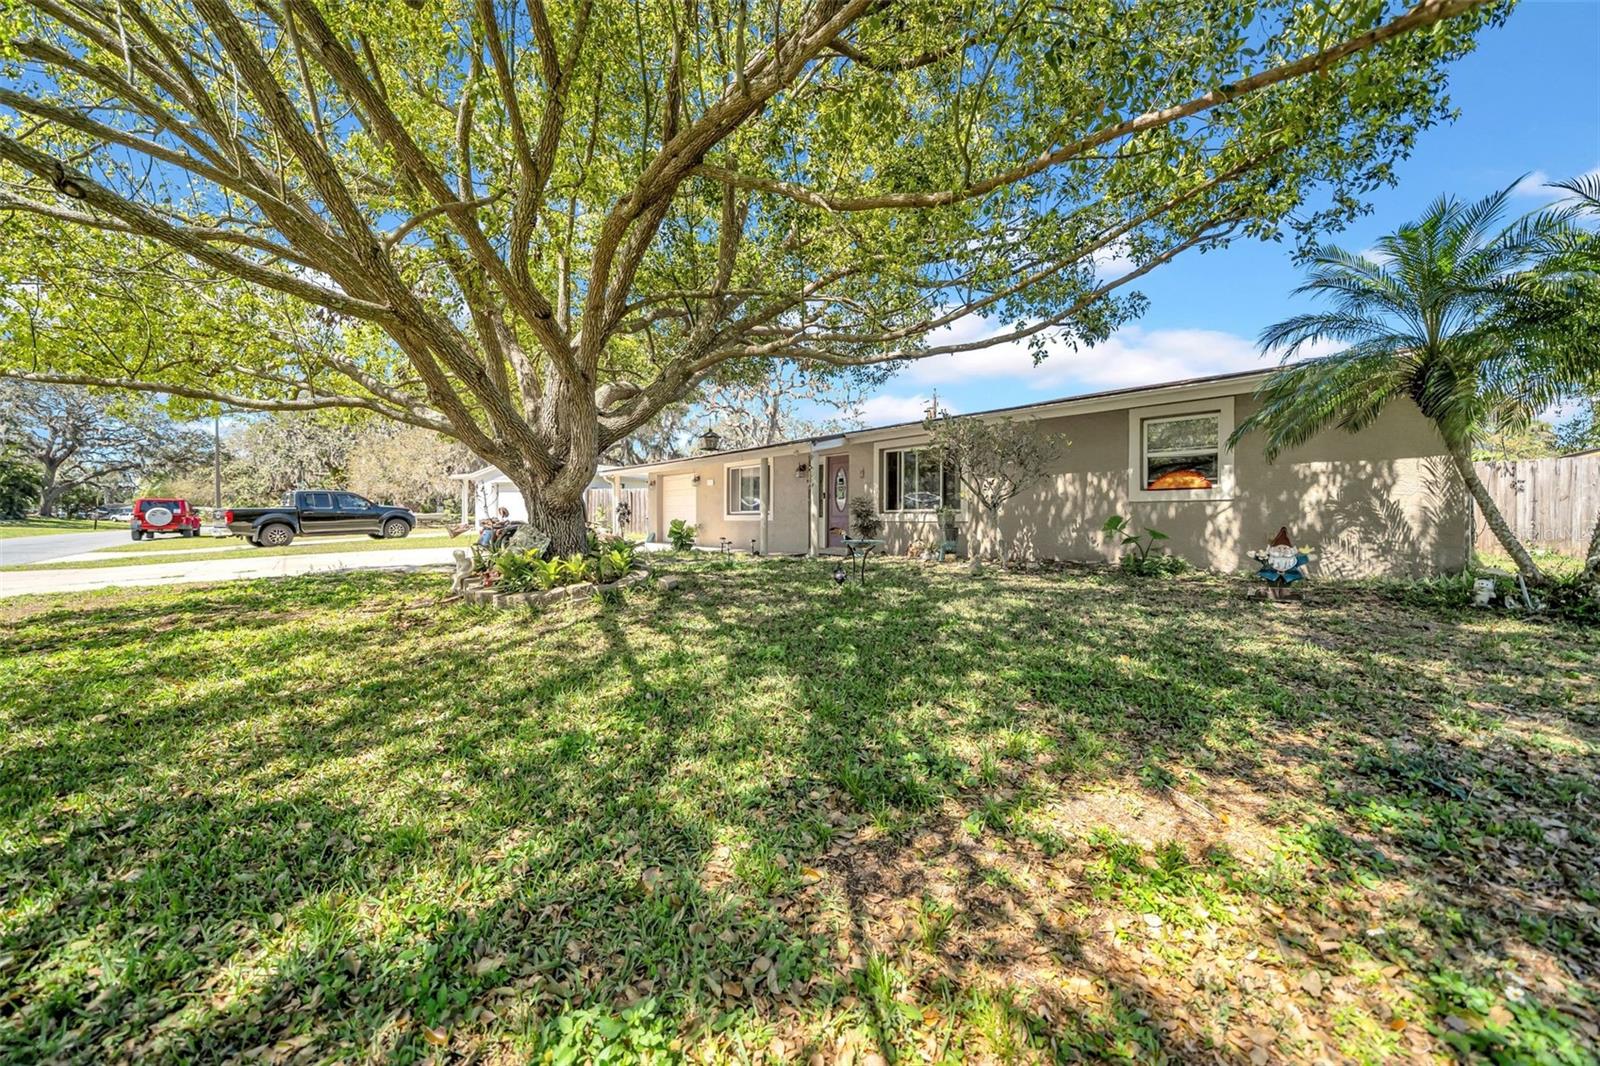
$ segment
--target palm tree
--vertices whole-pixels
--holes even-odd
[[[1308,280],[1295,291],[1330,300],[1329,309],[1293,316],[1262,331],[1262,349],[1283,351],[1283,364],[1256,393],[1262,406],[1236,428],[1231,444],[1252,432],[1262,432],[1269,459],[1335,425],[1353,433],[1368,426],[1393,402],[1409,399],[1437,427],[1455,468],[1489,526],[1528,583],[1543,583],[1542,573],[1506,521],[1472,466],[1473,440],[1487,424],[1513,425],[1527,420],[1572,389],[1568,361],[1551,358],[1544,332],[1513,329],[1510,309],[1526,296],[1526,283],[1571,223],[1560,211],[1505,221],[1509,188],[1471,204],[1441,196],[1419,218],[1380,240],[1371,254],[1358,254],[1327,244],[1312,249]],[[1333,354],[1294,363],[1295,356],[1309,343],[1331,340],[1345,346]]]
[[[1600,233],[1580,225],[1555,232],[1545,268],[1530,302],[1541,312],[1535,324],[1551,338],[1552,359],[1564,362],[1563,376],[1575,378],[1592,404],[1600,404]],[[1552,185],[1568,193],[1568,201],[1558,209],[1570,219],[1600,221],[1600,173],[1592,173]],[[1596,520],[1588,547],[1583,573],[1595,596],[1600,597],[1600,517]]]

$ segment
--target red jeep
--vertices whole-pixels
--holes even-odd
[[[176,533],[184,537],[193,537],[199,534],[201,520],[184,499],[151,499],[136,499],[130,521],[132,540],[153,539],[157,533]]]

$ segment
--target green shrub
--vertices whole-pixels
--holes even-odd
[[[548,587],[541,584],[544,561],[537,552],[530,550],[507,549],[492,555],[492,566],[499,576],[494,585],[496,590],[507,593],[516,593],[529,591],[537,587]]]
[[[639,566],[636,546],[624,538],[594,535],[591,530],[590,552],[546,559],[538,549],[507,549],[488,551],[474,547],[475,571],[493,573],[493,586],[498,592],[511,593],[550,589],[587,582],[608,583],[616,580]]]
[[[680,519],[674,519],[670,524],[668,530],[668,539],[674,550],[681,551],[689,550],[695,544],[696,527]]]
[[[851,529],[857,538],[870,540],[876,538],[883,529],[884,523],[877,513],[875,504],[868,495],[861,494],[852,498],[849,503]]]
[[[1466,608],[1472,603],[1475,574],[1467,573],[1421,579],[1403,583],[1400,587],[1400,600],[1409,606],[1433,610],[1453,610]],[[1508,584],[1498,591],[1508,591]]]
[[[1148,527],[1141,533],[1136,532],[1130,520],[1114,513],[1102,525],[1102,535],[1108,538],[1120,539],[1121,545],[1132,550],[1123,552],[1120,563],[1123,572],[1132,576],[1153,577],[1179,573],[1188,568],[1182,559],[1163,553],[1153,553],[1155,543],[1169,539],[1167,534]]]
[[[1584,625],[1600,626],[1600,588],[1584,579],[1582,574],[1569,574],[1554,578],[1543,592],[1547,612],[1553,617],[1566,621]]]
[[[538,587],[542,590],[548,590],[563,584],[562,575],[562,563],[560,559],[541,559],[537,563],[535,569],[535,575]]]
[[[577,584],[591,579],[594,572],[594,565],[590,558],[580,553],[573,553],[558,561],[559,584],[564,585]]]
[[[17,456],[6,454],[0,456],[0,519],[21,519],[39,506],[41,495],[42,475],[38,466]]]
[[[596,559],[600,582],[605,583],[616,581],[634,569],[637,564],[633,547],[629,544],[619,547],[614,547],[599,554]]]
[[[1158,577],[1181,573],[1188,569],[1188,564],[1181,558],[1163,553],[1144,555],[1128,552],[1121,557],[1119,565],[1124,574],[1141,577]]]

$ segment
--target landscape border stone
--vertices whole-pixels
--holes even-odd
[[[627,588],[649,579],[649,570],[635,570],[610,583],[583,583],[524,593],[499,593],[493,587],[464,589],[461,594],[464,602],[507,610],[525,607],[536,607],[581,598],[598,593]]]

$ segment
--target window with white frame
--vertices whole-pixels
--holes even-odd
[[[726,469],[727,515],[753,515],[761,513],[762,502],[761,469],[759,465],[731,467]]]
[[[1222,451],[1222,412],[1205,411],[1141,420],[1142,486],[1148,492],[1211,490],[1221,483]]]
[[[886,512],[933,512],[945,507],[955,507],[959,499],[959,484],[954,464],[944,461],[940,450],[929,448],[914,449],[890,449],[882,452],[881,509]]]

